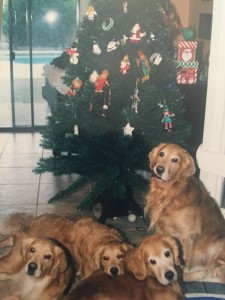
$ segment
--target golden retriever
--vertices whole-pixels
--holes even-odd
[[[8,295],[0,299],[45,300],[62,300],[72,285],[73,268],[72,270],[69,259],[63,248],[56,242],[50,239],[44,238],[33,238],[29,237],[16,242],[11,251],[8,255],[0,260],[0,280],[3,281],[11,280],[11,287],[15,286]],[[2,297],[6,291],[0,291]]]
[[[163,285],[167,285],[178,280],[180,276],[182,267],[182,263],[183,261],[181,248],[179,242],[172,237],[167,235],[154,234],[147,237],[137,246],[131,250],[126,254],[125,261],[126,268],[131,271],[134,275],[136,279],[141,280],[145,279],[147,277],[155,278]]]
[[[171,235],[179,239],[183,248],[186,270],[192,271],[184,274],[184,280],[201,280],[209,275],[217,278],[225,283],[225,221],[219,207],[214,199],[209,194],[201,182],[193,175],[195,172],[195,164],[190,154],[183,148],[175,144],[169,144],[161,143],[149,153],[150,167],[154,174],[151,178],[149,191],[146,197],[146,201],[144,210],[146,215],[150,216],[150,230]],[[198,268],[198,271],[194,271],[193,267]]]
[[[125,257],[126,269],[125,274],[114,277],[111,277],[107,274],[100,272],[95,273],[83,281],[73,290],[66,296],[65,300],[119,300],[117,299],[129,300],[133,299],[138,300],[179,300],[184,299],[184,295],[178,282],[177,283],[178,276],[177,269],[180,269],[179,247],[176,241],[171,236],[157,235],[153,235],[144,239],[140,245],[129,251],[127,253]]]
[[[116,229],[110,228],[107,225],[101,224],[91,218],[84,218],[76,220],[72,220],[68,218],[59,216],[52,214],[46,214],[36,217],[24,214],[14,214],[5,220],[5,228],[7,233],[16,234],[18,228],[19,232],[24,232],[31,235],[49,237],[56,239],[69,249],[77,266],[77,278],[83,279],[98,270],[102,270],[111,275],[118,275],[123,273],[123,260],[125,253],[133,246],[123,241],[125,240],[121,235]]]

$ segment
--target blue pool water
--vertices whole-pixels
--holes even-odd
[[[44,64],[51,63],[53,59],[61,55],[62,51],[56,51],[58,52],[50,53],[34,53],[32,56],[32,63],[35,64]],[[30,62],[30,58],[28,52],[26,55],[26,53],[24,54],[16,53],[14,62],[16,63],[25,64],[29,64]],[[9,55],[7,54],[1,54],[0,52],[0,61],[9,61]]]
[[[35,64],[46,64],[51,62],[54,58],[58,56],[57,54],[49,54],[45,55],[41,54],[34,54],[32,57],[32,63]],[[29,56],[27,55],[16,55],[14,62],[17,63],[25,64],[29,64],[30,62]]]

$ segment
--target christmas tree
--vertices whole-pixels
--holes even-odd
[[[75,40],[71,46],[63,52],[62,57],[68,59],[64,81],[68,87],[67,93],[59,97],[43,135],[42,146],[60,155],[55,155],[39,160],[35,173],[51,172],[55,175],[75,173],[81,176],[70,186],[53,197],[49,202],[60,200],[82,185],[90,181],[94,183],[92,190],[80,203],[80,209],[91,208],[93,204],[99,201],[112,201],[113,205],[123,207],[123,203],[129,204],[133,201],[132,194],[134,190],[147,187],[142,177],[136,170],[149,170],[148,152],[160,142],[173,142],[184,145],[190,133],[190,126],[184,119],[183,97],[176,83],[176,69],[173,50],[169,36],[169,29],[166,25],[166,14],[162,0],[113,0],[94,0],[88,5],[87,11]]]

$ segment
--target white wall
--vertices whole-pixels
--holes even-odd
[[[225,81],[224,77],[225,61],[225,36],[224,32],[225,24],[225,0],[214,0],[213,11],[212,33],[210,55],[207,97],[206,104],[205,119],[203,141],[197,152],[197,160],[201,170],[200,174],[200,178],[213,197],[214,197],[220,205],[223,185],[223,180],[225,176]]]
[[[80,21],[82,21],[82,19],[85,15],[88,4],[88,0],[79,0],[80,2]]]

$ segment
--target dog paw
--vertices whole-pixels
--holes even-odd
[[[202,280],[208,277],[209,275],[209,271],[206,269],[194,271],[192,270],[187,271],[187,268],[186,270],[185,268],[183,276],[184,280],[185,281],[195,281],[195,280],[197,281]]]
[[[205,269],[207,270],[204,270],[200,271],[202,275],[202,279],[204,279],[208,277],[209,277],[210,273],[209,270]]]
[[[222,275],[221,269],[221,266],[219,266],[214,268],[210,271],[210,275],[214,278],[219,277]]]

